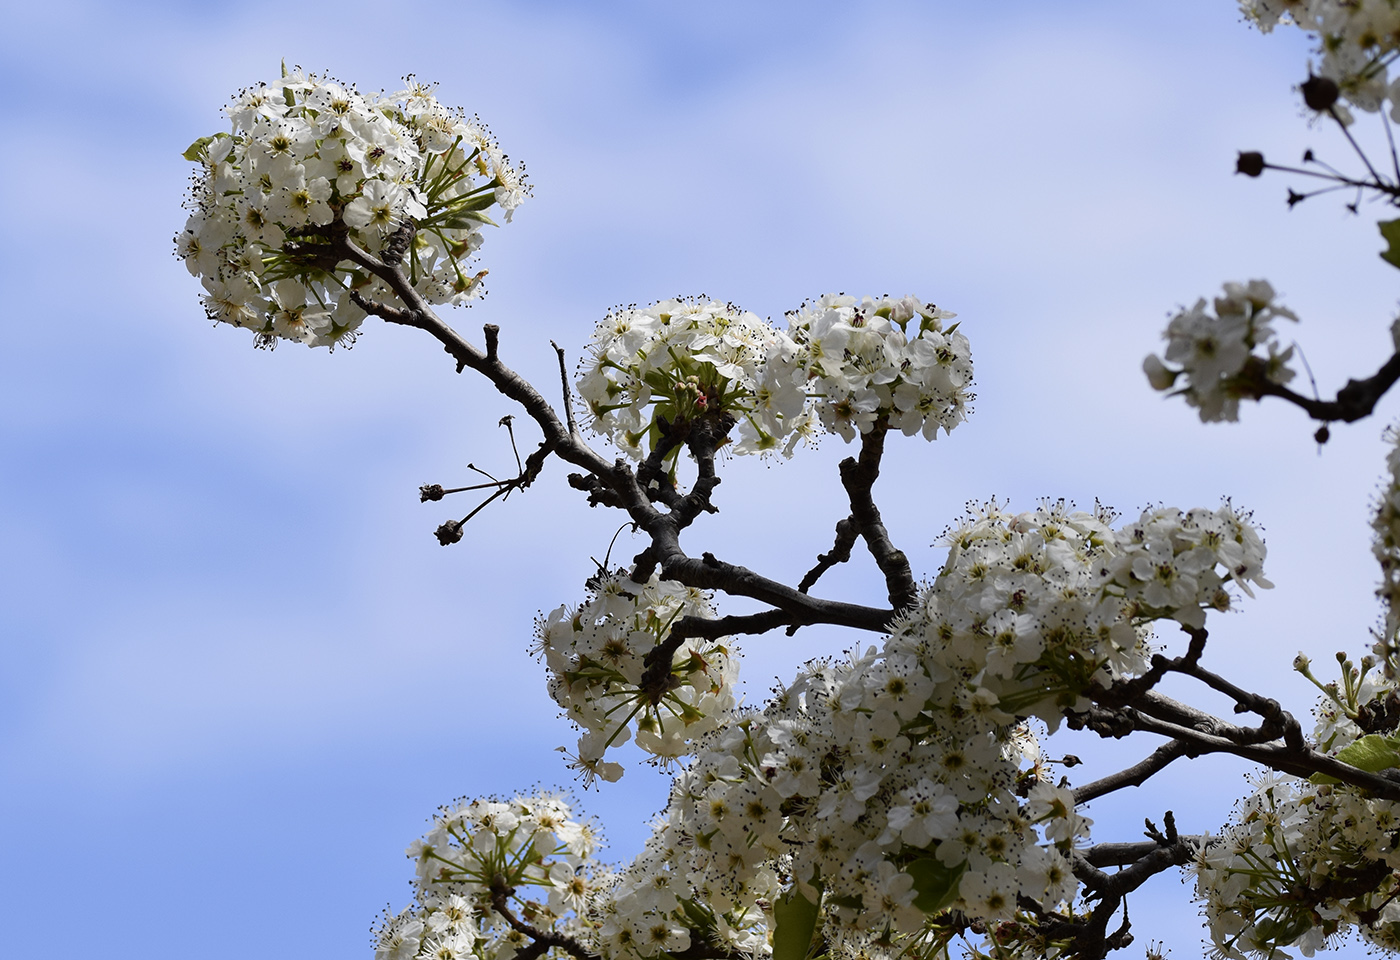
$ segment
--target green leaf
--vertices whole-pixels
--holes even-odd
[[[905,866],[902,870],[913,878],[916,895],[913,905],[926,914],[932,915],[946,908],[957,899],[960,879],[967,868],[966,861],[951,869],[935,858],[929,857],[915,860]]]
[[[1400,219],[1377,223],[1379,231],[1388,244],[1388,249],[1380,254],[1381,258],[1392,265],[1400,269]]]
[[[795,885],[785,895],[778,898],[773,905],[776,923],[773,935],[773,945],[772,960],[806,960],[811,944],[819,912],[819,905],[807,900]]]
[[[1386,737],[1376,734],[1369,734],[1358,739],[1337,753],[1336,758],[1349,765],[1364,771],[1373,773],[1400,766],[1400,737]],[[1321,784],[1334,784],[1342,782],[1325,774],[1318,773],[1310,776],[1310,782]]]
[[[215,140],[217,135],[212,135],[199,138],[192,143],[182,155],[184,159],[193,162],[202,162],[207,146]]]

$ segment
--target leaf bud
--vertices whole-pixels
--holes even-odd
[[[1153,389],[1160,391],[1171,389],[1181,371],[1172,371],[1163,364],[1160,358],[1154,354],[1146,357],[1143,363],[1143,369]]]
[[[1312,75],[1300,86],[1306,105],[1314,111],[1322,112],[1331,108],[1339,98],[1340,92],[1338,85],[1335,81],[1329,78]]]
[[[1243,151],[1238,154],[1236,172],[1251,177],[1259,177],[1265,168],[1265,161],[1262,153],[1255,151]]]

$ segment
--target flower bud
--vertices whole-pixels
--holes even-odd
[[[1300,90],[1308,107],[1315,111],[1322,112],[1327,110],[1335,104],[1339,97],[1340,93],[1338,85],[1334,80],[1314,75],[1310,75],[1307,81],[1300,85]]]
[[[1262,153],[1254,151],[1238,153],[1236,172],[1251,177],[1259,177],[1265,168],[1265,161]]]
[[[1179,375],[1180,371],[1173,371],[1166,367],[1154,353],[1146,357],[1143,363],[1143,369],[1152,387],[1157,390],[1162,391],[1170,389]]]

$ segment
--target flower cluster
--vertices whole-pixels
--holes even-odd
[[[789,457],[798,441],[812,439],[818,424],[848,441],[868,432],[881,420],[909,435],[921,432],[928,440],[964,421],[971,400],[972,364],[967,337],[942,323],[954,315],[912,297],[872,299],[830,294],[789,314],[786,333],[734,305],[696,297],[614,310],[597,326],[590,352],[581,369],[578,390],[592,413],[594,427],[631,456],[640,458],[657,445],[666,430],[684,429],[707,418],[719,423],[724,434],[737,424],[738,436],[727,449],[736,454],[781,452]]]
[[[1288,956],[1280,950],[1295,945],[1307,956],[1355,928],[1368,942],[1390,951],[1400,951],[1400,803],[1378,798],[1319,774],[1308,780],[1269,773],[1259,777],[1223,832],[1202,844],[1191,867],[1216,951],[1219,956]],[[1400,765],[1395,734],[1366,733],[1359,722],[1395,695],[1395,681],[1373,673],[1369,657],[1358,669],[1342,655],[1342,683],[1322,684],[1313,679],[1307,659],[1300,655],[1294,666],[1325,691],[1317,709],[1315,736],[1318,748],[1350,764],[1371,770]]]
[[[654,576],[645,584],[634,583],[622,572],[601,575],[590,582],[593,594],[577,609],[561,606],[536,623],[536,641],[549,669],[549,693],[582,731],[576,762],[587,776],[613,781],[622,776],[621,764],[602,760],[607,748],[628,742],[634,732],[637,745],[654,756],[671,759],[685,753],[693,739],[717,728],[734,709],[738,665],[732,640],[687,638],[673,651],[671,671],[643,690],[647,666],[644,657],[666,639],[672,627],[684,617],[714,620],[714,611],[705,593]]]
[[[474,800],[439,810],[430,833],[410,846],[407,853],[418,862],[415,905],[384,921],[376,932],[376,960],[460,960],[467,957],[507,960],[527,941],[492,904],[497,899],[530,925],[577,937],[584,932],[583,909],[611,881],[592,859],[600,839],[591,823],[574,819],[569,804],[557,794],[518,795],[510,801]],[[527,888],[539,890],[533,898]]]
[[[877,420],[885,417],[891,426],[909,435],[921,432],[927,440],[935,439],[940,428],[947,434],[967,417],[973,373],[969,340],[953,326],[945,328],[942,322],[956,315],[913,297],[871,299],[829,294],[788,314],[788,335],[796,349],[785,351],[780,363],[772,363],[778,381],[790,380],[806,385],[824,427],[848,440],[870,431]]]
[[[673,930],[676,944],[699,938],[744,950],[776,900],[797,896],[825,905],[823,934],[835,955],[856,956],[879,939],[921,937],[945,944],[957,932],[944,910],[997,925],[1004,944],[1035,939],[1036,921],[1018,910],[1018,898],[1028,897],[1049,910],[1071,901],[1076,888],[1067,855],[1090,826],[1075,810],[1071,792],[1051,781],[1025,717],[1039,717],[1054,726],[1064,710],[1084,706],[1086,689],[1146,669],[1148,623],[1161,617],[1199,626],[1207,609],[1227,606],[1226,581],[1266,586],[1260,568],[1265,551],[1255,531],[1228,504],[1215,511],[1153,510],[1115,532],[1106,513],[1076,513],[1059,503],[1015,516],[991,504],[948,535],[950,557],[937,579],[896,623],[885,646],[838,663],[812,662],[759,713],[739,714],[697,745],[693,761],[676,779],[667,810],[644,854],[623,873],[609,911],[628,920],[628,939],[643,930]],[[630,938],[628,951],[649,957],[664,948],[639,946]],[[710,907],[701,915],[686,899],[691,896]]]
[[[1259,397],[1258,388],[1262,383],[1287,384],[1295,374],[1288,366],[1294,347],[1281,349],[1271,324],[1278,317],[1298,320],[1290,310],[1274,302],[1276,293],[1267,281],[1253,280],[1246,284],[1225,283],[1223,296],[1214,299],[1214,315],[1210,312],[1204,299],[1173,317],[1162,337],[1169,342],[1163,359],[1150,354],[1144,362],[1144,370],[1153,388],[1165,391],[1173,388],[1179,378],[1185,376],[1185,385],[1175,390],[1197,409],[1203,422],[1237,420],[1239,399]]]
[[[204,304],[209,318],[254,330],[259,345],[272,346],[280,338],[323,347],[352,341],[365,313],[351,295],[402,305],[386,282],[349,258],[349,245],[406,265],[411,285],[427,302],[461,304],[481,294],[480,276],[469,268],[490,208],[497,205],[508,220],[528,192],[520,169],[510,165],[482,123],[439,104],[430,87],[410,81],[406,89],[390,94],[363,94],[332,79],[298,72],[243,90],[226,108],[232,130],[197,140],[185,156],[201,165],[187,205],[191,214],[176,241],[178,254],[205,288]]]
[[[589,352],[581,367],[577,390],[593,415],[593,428],[633,457],[641,457],[658,443],[664,428],[683,428],[705,419],[721,423],[721,435],[737,420],[757,413],[759,386],[767,358],[780,336],[763,318],[730,304],[698,297],[662,301],[643,308],[616,308],[597,325]],[[778,417],[800,413],[804,399],[800,389],[771,403]],[[750,452],[742,443],[733,452]]]
[[[1393,81],[1387,77],[1388,66],[1400,53],[1400,7],[1389,0],[1241,0],[1242,12],[1265,33],[1281,22],[1291,23],[1316,37],[1319,62],[1315,67],[1317,74],[1336,82],[1341,93],[1353,106],[1374,113],[1389,99],[1393,118],[1400,121],[1400,77]]]

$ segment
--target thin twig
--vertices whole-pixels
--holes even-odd
[[[549,341],[557,354],[560,370],[561,385],[567,426],[571,436],[579,435],[573,411],[571,389],[568,380],[564,350],[554,340]]]

